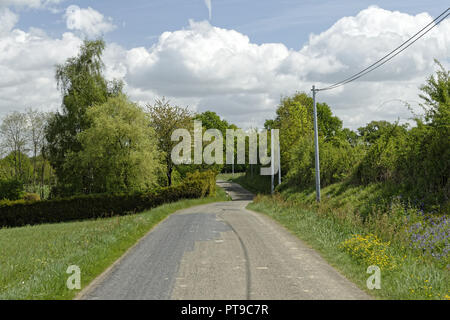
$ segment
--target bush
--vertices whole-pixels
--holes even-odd
[[[326,186],[341,181],[351,175],[354,165],[359,162],[362,155],[362,150],[358,147],[352,147],[348,141],[336,137],[332,137],[327,141],[320,137],[319,147],[320,157],[320,175],[322,186]],[[315,151],[313,141],[309,138],[300,138],[291,151],[291,158],[289,164],[290,169],[286,175],[286,179],[289,185],[299,185],[302,187],[309,187],[315,182]]]
[[[397,265],[393,258],[389,253],[389,247],[390,243],[381,241],[377,236],[370,234],[363,236],[357,234],[341,243],[341,247],[355,259],[360,261],[368,266],[375,265],[384,270],[390,270],[395,269]]]
[[[130,214],[147,210],[165,203],[173,202],[182,199],[198,198],[210,195],[215,195],[215,174],[210,172],[195,173],[190,176],[181,184],[169,187],[159,188],[149,192],[144,193],[124,194],[100,194],[76,196],[68,198],[47,200],[48,201],[27,201],[23,200],[15,201],[0,201],[0,227],[13,227],[46,223],[54,223],[77,220],[91,219]]]
[[[16,200],[21,199],[24,193],[24,186],[19,180],[13,179],[9,180],[0,180],[0,200],[5,199],[12,200]]]
[[[26,193],[23,197],[24,200],[27,201],[39,201],[41,200],[39,195],[35,193]]]

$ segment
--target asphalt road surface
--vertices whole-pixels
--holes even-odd
[[[218,182],[229,194],[234,201],[215,203],[194,207],[176,212],[157,226],[108,270],[79,295],[80,299],[220,299],[229,300],[252,299],[370,299],[367,295],[328,264],[314,251],[280,225],[268,217],[245,209],[246,205],[252,200],[253,195],[237,184],[225,182]]]

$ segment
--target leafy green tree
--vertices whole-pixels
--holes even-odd
[[[7,180],[0,180],[0,200],[5,200],[3,199],[12,200],[17,200],[23,197],[24,193],[24,187],[22,182],[16,179],[11,179]]]
[[[378,121],[372,121],[365,126],[358,128],[358,133],[362,140],[368,145],[375,143],[379,138],[393,130],[397,125],[384,120]]]
[[[416,118],[416,125],[409,133],[407,143],[399,158],[398,169],[411,194],[422,199],[422,202],[447,207],[447,213],[450,207],[450,181],[449,176],[450,166],[450,86],[449,71],[436,61],[439,68],[436,74],[430,76],[421,88],[422,93],[418,96],[423,99],[424,116]]]
[[[205,111],[205,112],[198,114],[194,115],[194,120],[198,120],[203,122],[202,123],[203,127],[207,129],[216,129],[220,131],[223,135],[225,138],[226,130],[230,128],[230,124],[225,120],[223,119],[216,113],[212,111]]]
[[[397,172],[398,162],[400,153],[405,147],[405,142],[408,134],[406,125],[400,127],[398,123],[392,124],[385,121],[380,121],[381,126],[373,125],[378,122],[372,121],[366,128],[374,129],[363,134],[363,139],[370,144],[366,154],[357,167],[355,173],[359,182],[366,184],[377,182],[391,181],[396,182],[402,181]]]
[[[283,98],[276,112],[277,115],[275,119],[266,121],[265,126],[266,129],[280,129],[280,147],[282,172],[286,172],[290,170],[292,161],[291,153],[296,144],[300,143],[300,141],[306,141],[303,138],[313,139],[314,126],[313,121],[313,99],[305,93],[298,93],[293,96]],[[317,103],[318,124],[319,128],[319,135],[327,141],[340,134],[342,127],[342,121],[332,114],[330,107],[325,103]]]
[[[157,136],[153,128],[148,125],[150,120],[148,115],[138,106],[130,101],[123,94],[109,99],[104,103],[95,105],[87,110],[86,115],[90,123],[90,127],[79,133],[77,139],[81,146],[81,151],[69,153],[67,162],[64,164],[69,168],[77,168],[77,172],[86,172],[90,175],[84,178],[89,181],[87,193],[108,193],[127,192],[148,189],[157,185],[157,177],[162,171],[160,155],[157,148]]]
[[[216,164],[212,165],[208,165],[204,164],[200,166],[191,166],[190,171],[195,170],[212,170],[218,172],[225,170],[228,172],[232,172],[232,165],[226,165],[226,129],[238,129],[234,124],[230,124],[224,119],[223,119],[216,113],[212,111],[206,111],[199,114],[194,115],[194,120],[202,121],[202,124],[205,131],[209,129],[215,129],[219,130],[222,134],[223,138],[223,154],[224,158],[223,161],[223,165]],[[244,171],[246,166],[245,164],[235,164],[235,172]],[[248,148],[246,148],[246,156],[248,153]],[[205,142],[202,147],[204,148],[206,147]],[[186,166],[181,166],[180,168],[181,170]],[[236,148],[234,153],[237,153]],[[247,139],[247,146],[248,144],[248,137]]]
[[[81,47],[79,55],[68,59],[65,63],[56,67],[56,80],[63,97],[61,112],[56,112],[49,121],[46,131],[47,148],[50,162],[54,168],[58,180],[59,190],[67,194],[87,190],[89,173],[77,171],[66,163],[66,154],[75,153],[82,151],[82,147],[76,136],[90,127],[90,122],[86,114],[87,110],[94,105],[105,103],[109,97],[119,95],[122,89],[121,81],[116,81],[109,83],[105,79],[102,72],[104,67],[101,57],[105,47],[104,40],[86,41]]]
[[[357,133],[354,131],[348,128],[343,128],[341,132],[341,137],[348,142],[349,142],[352,147],[358,146],[360,139]]]
[[[172,185],[172,175],[174,167],[171,157],[171,153],[173,148],[178,142],[171,141],[171,136],[174,130],[179,129],[186,129],[190,130],[192,127],[192,123],[193,115],[188,108],[184,108],[177,106],[170,105],[170,102],[164,98],[161,100],[157,99],[154,105],[147,104],[147,108],[150,119],[150,125],[154,130],[158,138],[158,147],[164,156],[164,162],[166,169],[167,184],[168,186]]]
[[[449,80],[450,72],[444,68],[439,61],[435,60],[435,62],[439,69],[436,73],[436,75],[432,75],[427,79],[427,83],[421,87],[422,93],[418,96],[425,102],[421,105],[425,110],[425,122],[426,122],[433,126],[442,127],[448,127],[450,116],[450,82]]]

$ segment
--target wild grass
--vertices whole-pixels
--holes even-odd
[[[67,277],[71,276],[65,272],[70,265],[78,265],[81,270],[81,283],[83,288],[102,272],[151,229],[173,212],[184,208],[228,199],[223,189],[218,188],[216,196],[206,198],[180,201],[164,205],[142,213],[125,216],[77,222],[38,225],[18,228],[0,229],[0,299],[71,299],[80,291],[76,290],[69,290],[66,286]]]
[[[376,183],[363,186],[345,182],[336,183],[321,189],[321,203],[316,202],[315,188],[301,189],[294,186],[280,185],[273,196],[269,195],[270,191],[270,177],[253,177],[243,176],[232,180],[259,194],[249,208],[269,215],[319,251],[334,266],[363,289],[367,290],[366,281],[369,276],[366,272],[369,262],[385,266],[382,272],[382,289],[367,291],[372,295],[385,299],[441,299],[450,298],[450,259],[449,255],[450,219],[445,215],[429,214],[404,199],[396,186],[385,183]],[[396,268],[387,268],[388,262]]]
[[[449,274],[447,269],[435,261],[426,257],[409,247],[402,245],[401,241],[395,240],[387,244],[383,242],[374,245],[365,245],[360,248],[351,246],[348,240],[354,238],[356,234],[363,235],[367,238],[374,237],[359,221],[353,221],[353,216],[345,217],[337,217],[332,214],[325,214],[299,206],[297,202],[286,201],[279,194],[274,196],[260,195],[256,197],[255,202],[249,205],[249,209],[267,214],[314,248],[332,265],[369,294],[382,299],[450,299]],[[381,289],[368,290],[366,283],[369,276],[366,272],[370,264],[377,263],[377,258],[381,257],[380,264],[382,266],[385,250],[389,250],[389,258],[396,262],[395,268],[381,268]],[[367,260],[356,258],[345,249],[346,243],[349,248],[367,249],[369,253],[374,253],[374,260]],[[370,251],[380,247],[383,252]]]

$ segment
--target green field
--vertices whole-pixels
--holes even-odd
[[[193,206],[219,201],[224,201],[228,199],[223,189],[217,188],[217,196],[199,199],[185,200],[163,205],[154,209],[139,214],[94,220],[65,223],[40,225],[17,228],[0,229],[0,299],[72,299],[80,291],[67,289],[66,284],[67,278],[71,275],[65,274],[69,265],[78,265],[81,270],[82,289],[121,256],[143,236],[157,224],[175,211]]]

